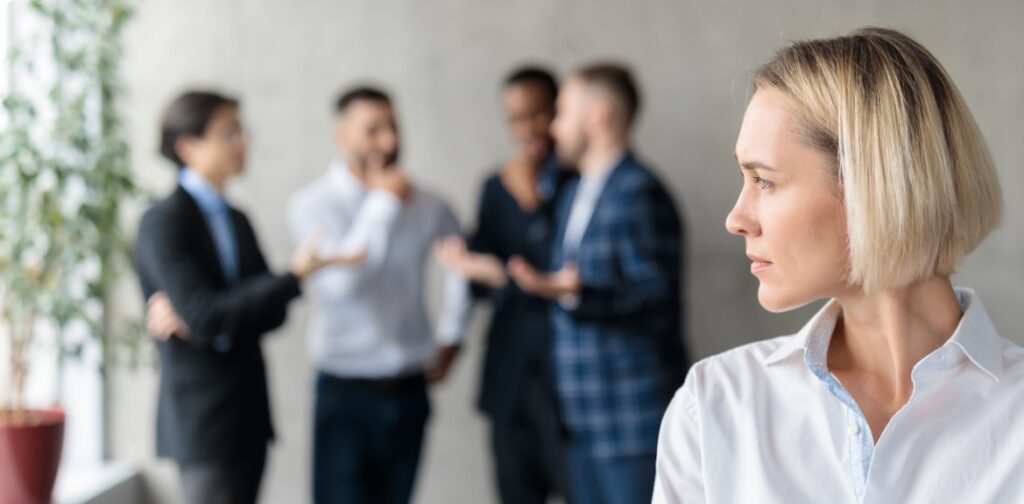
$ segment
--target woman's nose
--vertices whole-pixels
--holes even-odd
[[[749,201],[745,198],[745,194],[742,192],[736,203],[728,215],[725,222],[727,231],[738,236],[749,236],[759,234],[759,228],[756,218],[751,210]]]

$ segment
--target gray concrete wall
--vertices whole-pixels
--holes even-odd
[[[416,181],[443,194],[469,224],[481,180],[509,150],[497,100],[497,84],[509,67],[525,61],[541,61],[564,73],[590,59],[610,57],[632,62],[640,78],[646,102],[636,136],[637,150],[657,167],[686,213],[690,233],[690,345],[700,357],[750,341],[797,330],[812,308],[773,316],[758,308],[741,241],[725,233],[723,223],[741,183],[731,154],[747,94],[747,73],[787,39],[840,34],[867,23],[896,27],[914,35],[937,55],[958,83],[988,139],[999,167],[1008,203],[1005,224],[966,263],[956,281],[978,288],[1002,333],[1024,344],[1020,303],[1024,296],[1024,202],[1024,141],[1024,4],[1019,1],[754,1],[750,0],[597,2],[593,0],[433,1],[359,0],[280,2],[245,0],[145,0],[128,32],[124,73],[130,94],[125,111],[130,125],[136,172],[143,185],[161,194],[173,185],[171,169],[156,156],[157,123],[161,108],[185,86],[213,86],[240,96],[253,138],[249,171],[231,190],[234,201],[248,210],[272,263],[284,268],[291,253],[283,215],[288,195],[324,169],[332,154],[328,138],[329,108],[337,89],[355,80],[370,79],[387,84],[397,96],[408,170]],[[479,368],[481,319],[450,382],[434,390],[435,413],[416,500],[425,503],[480,503],[493,501],[485,426],[472,408]],[[279,441],[272,454],[264,489],[265,503],[308,501],[312,370],[305,352],[305,305],[294,305],[288,325],[266,340]],[[174,468],[152,458],[156,374],[152,367],[115,371],[111,385],[113,452],[145,466],[153,503],[176,501]],[[126,312],[141,309],[134,283],[117,297]]]

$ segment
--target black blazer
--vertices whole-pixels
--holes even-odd
[[[504,289],[492,290],[474,283],[473,292],[476,298],[489,300],[493,308],[493,317],[487,332],[487,344],[477,405],[493,422],[509,421],[524,408],[526,399],[521,393],[525,382],[531,376],[548,384],[554,398],[554,386],[549,348],[551,344],[550,309],[548,301],[524,292],[512,281]],[[542,202],[538,209],[525,213],[502,183],[499,173],[489,177],[484,184],[478,207],[477,229],[467,240],[470,250],[495,255],[504,262],[517,254],[539,269],[548,269],[553,230],[553,202],[564,183],[574,175],[560,167],[553,155],[547,162],[540,182]]]
[[[186,342],[176,337],[157,344],[162,372],[159,393],[157,432],[157,451],[159,456],[172,458],[180,462],[229,460],[258,444],[265,444],[273,435],[264,364],[260,341],[263,334],[283,324],[288,302],[301,294],[299,280],[291,274],[276,276],[269,271],[249,221],[240,211],[231,208],[231,216],[237,243],[239,279],[233,286],[227,284],[212,236],[197,203],[180,185],[169,197],[154,204],[142,217],[136,243],[134,260],[145,300],[158,291],[164,291],[192,333]],[[214,338],[225,335],[229,344],[224,348],[222,339],[214,349]]]

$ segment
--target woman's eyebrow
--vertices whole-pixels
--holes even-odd
[[[747,161],[739,163],[740,165],[742,169],[750,170],[754,170],[775,171],[775,169],[765,163],[758,161]],[[734,153],[734,158],[736,158],[738,162],[738,157]]]

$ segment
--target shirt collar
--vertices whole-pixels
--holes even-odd
[[[957,347],[979,369],[996,381],[1000,379],[1002,372],[1002,339],[995,328],[980,299],[972,289],[956,288],[955,293],[964,313],[958,326],[949,340],[944,344],[942,348]],[[827,374],[827,349],[837,321],[841,315],[841,307],[836,300],[832,299],[794,336],[764,359],[765,365],[773,365],[804,351],[804,363],[814,374],[820,378]]]
[[[613,161],[599,171],[593,172],[586,174],[581,173],[581,178],[583,181],[592,180],[596,182],[606,180],[610,173],[626,159],[628,155],[628,151],[623,151],[620,155],[615,157]]]
[[[610,175],[626,160],[629,155],[628,151],[622,153],[622,155],[615,158],[615,161],[605,168],[597,172],[586,174],[581,173],[578,192],[582,194],[586,194],[595,198],[601,193]]]
[[[351,171],[345,162],[340,160],[335,160],[330,165],[328,171],[328,176],[336,188],[346,195],[357,198],[361,198],[366,195],[368,191],[364,185]]]
[[[227,202],[221,194],[204,178],[191,168],[186,167],[179,170],[179,183],[184,190],[189,193],[204,212],[209,213],[213,213],[220,212],[228,208]]]
[[[813,361],[819,358],[818,354],[823,350],[827,350],[835,325],[841,313],[841,307],[835,299],[830,299],[803,327],[794,337],[787,339],[785,343],[766,357],[764,361],[766,365],[772,365],[783,361],[801,351],[805,353],[805,361]],[[817,376],[822,370],[816,363],[808,366]]]
[[[1003,341],[986,311],[979,296],[971,289],[962,288],[956,290],[957,297],[964,311],[964,315],[952,337],[946,345],[954,345],[959,347],[975,366],[984,371],[997,381],[1001,378],[1003,369]]]

